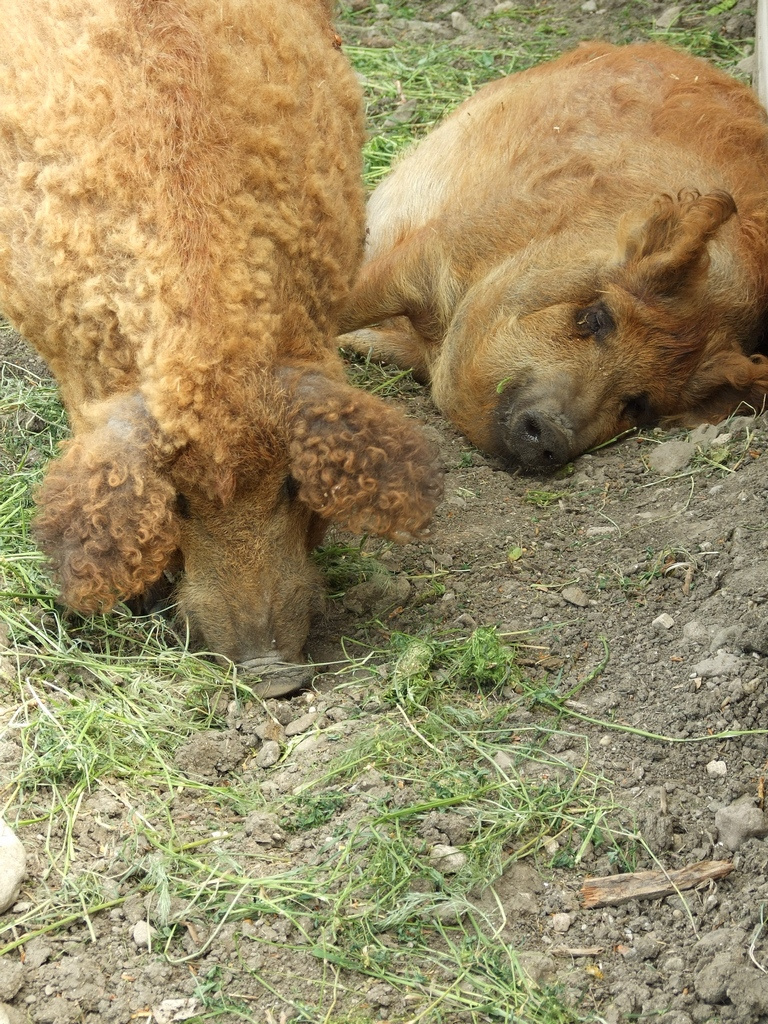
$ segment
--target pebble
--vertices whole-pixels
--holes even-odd
[[[663,476],[672,476],[687,466],[696,452],[695,446],[688,441],[673,440],[658,445],[648,456],[647,460],[651,469]]]
[[[652,621],[652,626],[658,629],[670,630],[674,624],[675,619],[667,613],[661,613]]]
[[[678,5],[667,7],[656,19],[656,28],[662,30],[666,30],[672,27],[677,21],[682,11],[682,7]]]
[[[456,874],[467,862],[467,856],[462,851],[455,847],[442,844],[435,844],[430,851],[429,858],[430,864],[445,875]]]
[[[146,920],[139,920],[134,926],[132,930],[132,939],[136,946],[149,948],[156,931]]]
[[[572,921],[570,914],[560,912],[552,915],[552,926],[554,931],[559,934],[565,934],[570,928]]]
[[[719,760],[711,760],[706,766],[706,770],[709,776],[715,778],[724,778],[727,774],[727,766],[725,761]]]
[[[499,749],[493,758],[494,763],[503,771],[505,771],[514,765],[513,759],[503,751]]]
[[[256,765],[261,768],[269,768],[276,764],[280,757],[280,745],[276,741],[268,740],[263,744],[261,749],[255,759]]]
[[[577,607],[589,607],[589,599],[585,592],[580,588],[576,586],[570,586],[563,589],[561,593],[562,598],[568,603]]]
[[[694,986],[696,994],[706,1003],[711,1005],[725,1002],[727,984],[734,970],[734,956],[730,953],[723,953],[718,955],[708,964],[694,976]]]
[[[581,5],[581,10],[586,13],[595,13],[597,10],[597,3],[593,0],[586,0],[586,2]]]
[[[8,1002],[14,998],[22,987],[24,976],[24,969],[20,961],[4,960],[0,962],[0,1001],[4,1002]]]
[[[754,837],[762,837],[768,834],[768,817],[755,803],[753,798],[749,795],[745,795],[729,805],[718,810],[715,815],[715,824],[719,834],[719,842],[731,851],[737,851],[747,839]]]
[[[10,827],[0,817],[0,914],[12,906],[19,894],[26,869],[26,853],[22,844]]]
[[[310,729],[316,722],[320,716],[318,712],[308,712],[286,725],[285,732],[286,737],[290,737],[298,735]]]
[[[474,27],[463,13],[455,11],[451,13],[450,18],[452,26],[455,30],[461,33],[466,33],[474,31]]]
[[[709,678],[734,674],[738,673],[741,666],[740,659],[736,656],[720,650],[715,655],[700,662],[691,669],[691,677]]]

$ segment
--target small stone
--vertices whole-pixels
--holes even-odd
[[[652,625],[657,629],[669,630],[674,624],[674,618],[667,613],[662,613],[653,620]]]
[[[717,811],[715,815],[715,822],[719,835],[719,842],[731,851],[737,851],[748,838],[765,836],[768,832],[768,818],[756,804],[751,796],[745,795],[733,803]]]
[[[572,921],[571,915],[564,913],[555,913],[552,917],[552,926],[554,931],[559,934],[565,934],[570,928]]]
[[[286,737],[290,737],[298,735],[310,729],[316,722],[320,716],[317,712],[308,712],[286,725],[285,732]]]
[[[648,456],[647,460],[651,469],[663,476],[672,476],[687,466],[696,452],[695,446],[687,441],[679,441],[675,440],[662,443],[655,448]]]
[[[735,966],[735,960],[732,953],[724,953],[718,955],[708,964],[694,976],[694,986],[696,993],[703,1002],[710,1004],[719,1004],[725,1001],[727,987]]]
[[[11,1001],[17,994],[22,986],[24,978],[24,969],[20,961],[4,960],[0,962],[0,1001],[5,1002]]]
[[[269,845],[283,840],[284,835],[276,815],[265,811],[254,811],[245,818],[244,825],[244,830],[247,835],[251,836],[254,841],[260,844]]]
[[[736,656],[720,650],[715,655],[696,664],[691,670],[691,677],[709,678],[737,674],[741,667],[740,659]]]
[[[727,774],[727,767],[726,762],[719,760],[712,760],[707,764],[706,769],[709,776],[713,778],[724,778]]]
[[[461,33],[468,33],[474,31],[474,27],[463,13],[455,11],[451,13],[450,18],[452,26],[455,30]]]
[[[666,30],[672,27],[678,20],[682,11],[682,7],[678,5],[674,5],[665,9],[656,19],[656,28],[662,30]]]
[[[503,771],[505,771],[514,765],[513,759],[503,751],[499,749],[496,753],[493,758],[494,763]]]
[[[132,938],[136,946],[149,948],[156,931],[146,920],[140,920],[134,926],[132,932]]]
[[[656,958],[665,947],[664,943],[652,935],[642,935],[637,937],[634,943],[635,950],[639,958],[645,960],[652,960]]]
[[[156,1024],[175,1024],[199,1015],[201,1007],[199,1000],[193,996],[186,998],[171,998],[165,999],[158,1005],[152,1005],[152,1018]]]
[[[561,593],[563,600],[572,605],[583,608],[589,606],[589,599],[585,592],[580,588],[576,586],[567,586]]]
[[[383,983],[377,983],[367,990],[366,995],[367,1001],[373,1005],[387,1007],[391,1005],[395,999],[395,993],[390,985]]]
[[[430,851],[429,858],[430,864],[442,873],[446,875],[455,874],[467,863],[467,856],[462,851],[455,847],[441,844],[435,844]]]
[[[261,749],[255,759],[255,762],[258,767],[266,769],[271,767],[276,764],[280,757],[280,745],[276,741],[268,740],[263,744]]]
[[[26,853],[23,845],[9,826],[0,817],[0,914],[12,906],[18,897],[26,870]]]
[[[595,13],[597,10],[597,3],[593,0],[586,0],[586,2],[581,5],[581,10],[586,13]]]

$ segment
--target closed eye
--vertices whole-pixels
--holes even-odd
[[[598,303],[578,311],[576,315],[576,327],[579,334],[583,336],[591,335],[598,341],[604,340],[615,328],[615,323],[608,309],[602,304]]]
[[[653,410],[650,398],[646,393],[642,393],[625,400],[622,412],[622,416],[628,420],[634,425],[639,426],[648,426],[654,424],[658,419]]]

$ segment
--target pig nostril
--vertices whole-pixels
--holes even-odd
[[[525,417],[523,424],[523,431],[532,443],[538,443],[541,438],[541,429],[539,421],[534,417],[529,415]]]

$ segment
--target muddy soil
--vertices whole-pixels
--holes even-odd
[[[509,631],[534,629],[550,666],[559,667],[565,687],[581,685],[571,705],[574,716],[557,739],[558,754],[610,779],[646,845],[638,849],[636,868],[677,867],[707,859],[733,860],[730,876],[685,895],[585,910],[577,895],[584,876],[609,874],[617,868],[600,850],[585,849],[578,869],[544,860],[511,866],[495,886],[508,915],[500,939],[525,952],[527,969],[611,1022],[661,1018],[668,1024],[768,1022],[768,939],[760,927],[768,896],[768,823],[758,806],[768,753],[768,533],[766,529],[768,417],[744,418],[690,432],[643,434],[579,459],[569,472],[548,480],[511,476],[475,450],[434,412],[427,393],[416,389],[401,401],[426,422],[448,468],[446,492],[431,542],[392,549],[381,557],[390,574],[391,593],[349,592],[315,625],[308,648],[317,662],[340,657],[339,637],[385,643],[388,633],[495,625]],[[196,977],[136,942],[135,925],[147,917],[146,897],[137,889],[122,906],[92,921],[98,942],[81,923],[58,938],[28,942],[23,963],[9,956],[0,965],[0,997],[12,1022],[122,1024],[133,1019],[162,1019],[163,1000],[191,998]],[[180,751],[180,762],[191,777],[223,779],[247,769],[268,798],[293,789],[367,726],[354,689],[339,693],[321,680],[313,693],[267,704],[284,727],[313,728],[313,739],[276,768],[259,759],[266,711],[260,704],[231,708],[227,730]],[[486,1],[412,4],[403,17],[352,0],[343,28],[345,42],[395,46],[402,39],[465,39],[474,46],[494,45],[493,29],[476,25],[499,5]],[[308,953],[235,952],[237,939],[252,923],[223,927],[194,967],[200,977],[214,965],[226,971],[231,991],[245,994],[254,1021],[279,1020],[283,1005],[243,968],[240,955],[252,957],[246,966],[274,979],[317,977],[318,965]],[[665,4],[553,1],[530,6],[519,32],[535,33],[543,19],[561,33],[563,50],[579,38],[600,37],[623,41],[646,36]],[[258,820],[230,823],[233,848],[263,850],[282,865],[309,861],[324,841],[323,830],[290,840],[267,814]],[[81,810],[76,857],[102,859],[126,809],[99,789]],[[334,1013],[357,1005],[361,1020],[406,1020],[412,1012],[395,989],[358,979]],[[736,41],[753,35],[754,7],[739,1],[696,14],[702,25]],[[23,901],[37,900],[47,841],[34,827],[21,832],[31,857]],[[460,818],[449,815],[431,825],[436,840],[462,844]],[[397,798],[393,787],[380,779],[370,782],[379,799]],[[358,787],[346,812],[352,817],[366,787]],[[590,956],[554,955],[561,948],[593,951]],[[14,347],[15,360],[29,361],[24,348]]]

